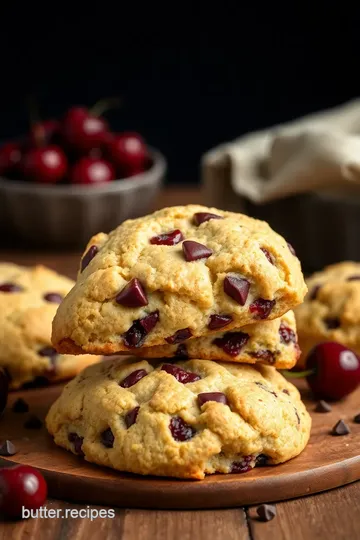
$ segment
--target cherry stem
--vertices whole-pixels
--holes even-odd
[[[315,370],[313,369],[307,369],[309,370],[305,370],[296,372],[289,371],[287,370],[283,370],[282,369],[281,374],[285,376],[285,378],[303,378],[311,375],[315,373]]]
[[[116,97],[112,98],[108,98],[100,100],[97,102],[95,104],[90,110],[90,114],[94,116],[99,116],[103,114],[103,113],[111,108],[115,108],[120,107],[121,103],[121,99]]]

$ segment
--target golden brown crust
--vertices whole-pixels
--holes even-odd
[[[75,453],[83,452],[87,461],[119,470],[140,474],[202,479],[205,474],[232,472],[233,463],[240,463],[247,459],[250,467],[254,467],[258,454],[266,454],[269,464],[281,463],[298,455],[305,447],[309,439],[311,420],[296,388],[288,382],[272,367],[259,365],[253,366],[197,360],[175,363],[178,367],[200,378],[194,382],[182,383],[169,373],[161,369],[162,364],[153,365],[145,361],[123,361],[117,358],[88,368],[65,387],[62,394],[52,406],[46,419],[47,428],[57,444]],[[200,404],[197,396],[209,392],[219,392],[225,395],[228,404],[212,401]],[[169,426],[179,418],[185,423],[186,435],[182,440],[178,440]],[[137,370],[143,370],[143,378],[130,387],[123,388],[124,380]],[[129,412],[133,420],[127,424]]]
[[[68,351],[69,339],[85,353],[110,354],[130,350],[124,342],[124,335],[134,323],[152,313],[159,312],[159,321],[143,339],[140,345],[146,347],[166,344],[166,339],[185,327],[190,328],[193,338],[213,334],[208,327],[210,316],[214,314],[226,314],[232,317],[228,330],[256,322],[256,315],[249,306],[260,298],[272,302],[267,318],[276,319],[301,302],[306,291],[299,261],[292,253],[284,239],[273,231],[267,224],[244,215],[193,205],[163,209],[149,216],[125,222],[109,235],[99,234],[89,242],[86,253],[94,245],[99,251],[79,275],[76,285],[60,306],[53,324],[53,343],[59,352]],[[184,238],[206,245],[214,253],[208,258],[187,263],[182,252],[182,242],[172,246],[150,244],[151,237],[180,228]],[[134,278],[140,280],[148,299],[148,306],[133,308],[125,307],[115,302],[116,295]],[[224,292],[224,279],[235,274],[250,282],[250,289],[245,305],[241,305]],[[209,220],[198,226],[194,225],[193,217],[196,212],[209,212],[225,218]],[[71,352],[76,354],[76,346],[71,346]]]

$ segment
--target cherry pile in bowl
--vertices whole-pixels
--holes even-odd
[[[151,159],[148,148],[142,136],[134,132],[115,133],[111,131],[108,122],[85,107],[71,107],[61,120],[49,120],[32,125],[29,134],[20,140],[5,143],[0,148],[0,177],[43,184],[102,185],[118,179],[125,179],[141,173],[151,167]]]

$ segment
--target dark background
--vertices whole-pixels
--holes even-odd
[[[272,4],[266,9],[259,4],[239,6],[237,10],[218,4],[206,4],[206,9],[186,9],[184,5],[155,10],[153,5],[136,4],[130,12],[123,6],[104,3],[85,7],[79,13],[59,5],[47,4],[36,13],[31,6],[27,8],[14,3],[1,9],[1,32],[0,139],[15,137],[27,130],[26,95],[33,94],[38,100],[43,118],[63,114],[67,107],[74,104],[92,105],[99,99],[110,96],[122,96],[123,107],[107,115],[114,130],[130,129],[140,131],[150,144],[160,148],[169,160],[169,181],[173,183],[190,183],[199,181],[199,159],[203,152],[216,145],[246,132],[289,120],[306,113],[339,104],[359,94],[359,8],[346,9],[346,3],[326,3],[276,11]]]

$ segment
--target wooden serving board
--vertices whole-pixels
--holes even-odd
[[[16,455],[4,459],[3,463],[26,464],[36,467],[43,473],[48,483],[49,494],[53,497],[70,501],[114,506],[180,509],[233,507],[289,499],[314,493],[344,485],[360,479],[360,425],[353,423],[354,414],[360,413],[360,389],[340,403],[334,404],[331,413],[314,413],[315,403],[311,399],[303,384],[303,398],[313,418],[312,435],[308,446],[300,456],[282,465],[257,468],[245,474],[231,475],[212,475],[201,481],[182,480],[125,474],[87,463],[82,459],[56,446],[44,427],[39,430],[24,429],[23,425],[29,413],[22,414],[11,412],[11,405],[18,397],[22,397],[30,404],[30,412],[44,419],[49,406],[60,393],[62,385],[45,388],[11,393],[6,411],[0,421],[0,440],[9,439],[14,443],[18,451]],[[344,436],[330,436],[331,427],[342,417],[350,426],[351,434]]]

